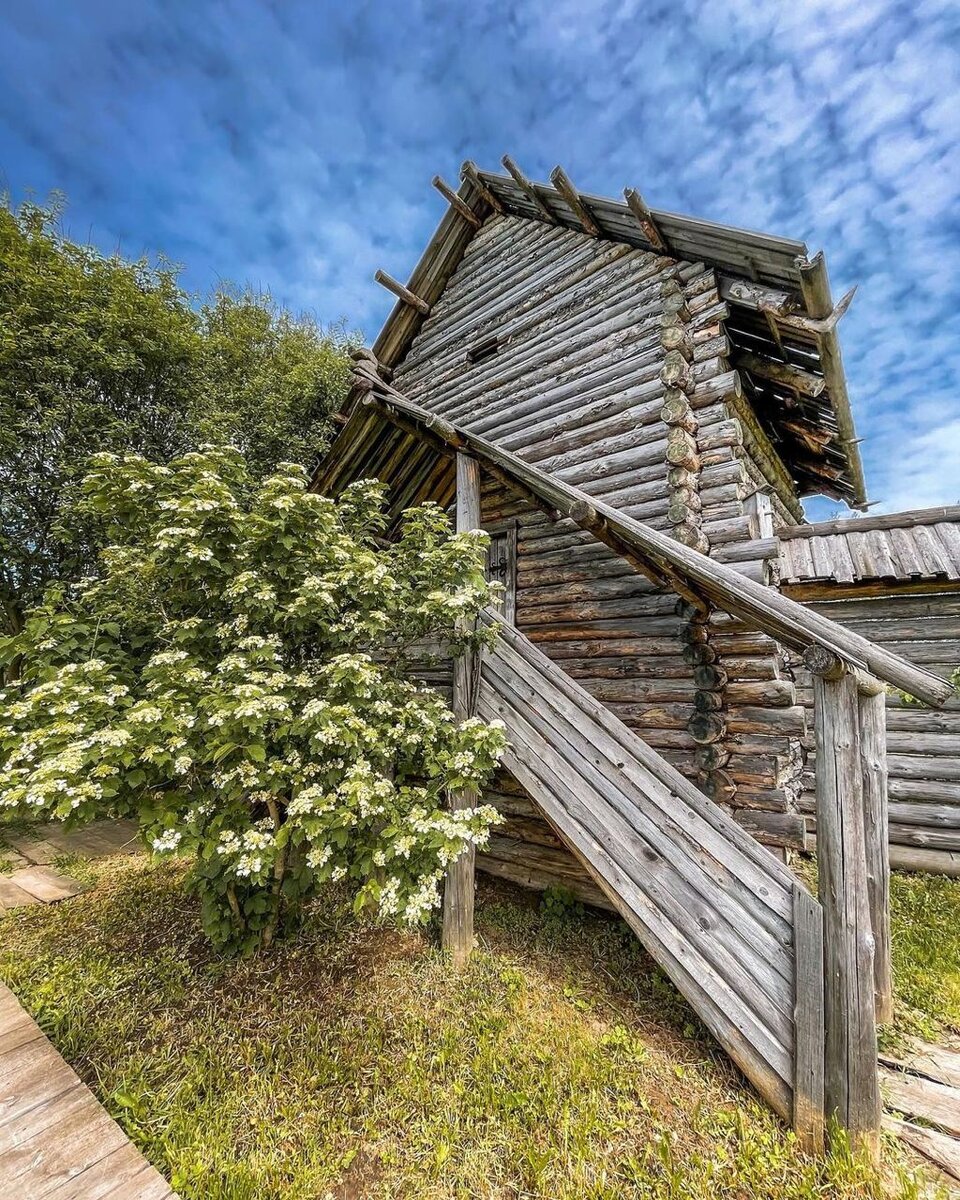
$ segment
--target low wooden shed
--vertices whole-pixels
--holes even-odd
[[[511,746],[491,795],[507,818],[476,865],[535,888],[558,881],[619,911],[759,1092],[814,1145],[821,1139],[825,1114],[834,1113],[855,1137],[874,1144],[879,1121],[875,1022],[889,1011],[884,682],[939,705],[953,693],[942,679],[772,588],[771,545],[803,520],[801,497],[823,492],[857,507],[866,501],[835,326],[848,300],[833,305],[822,254],[810,257],[801,243],[651,210],[631,188],[620,202],[582,194],[559,167],[548,185],[534,184],[507,158],[507,175],[488,174],[467,163],[458,193],[436,180],[450,207],[406,285],[379,275],[399,300],[371,350],[360,354],[342,429],[313,485],[332,494],[362,476],[387,481],[395,512],[427,499],[454,507],[459,528],[483,527],[491,533],[490,569],[506,586],[497,647],[480,662],[451,663],[455,708],[505,720]],[[817,744],[815,793],[820,864],[820,898],[811,896],[784,862],[785,850],[809,845],[803,798],[809,737]],[[445,895],[445,940],[456,953],[470,946],[473,862],[463,859],[452,868]],[[794,678],[797,655],[810,673],[812,709]]]
[[[960,505],[809,524],[781,530],[774,567],[780,590],[834,620],[949,678],[960,666]],[[960,694],[935,714],[895,689],[889,689],[886,700],[890,859],[893,866],[960,875]],[[815,829],[814,747],[808,718],[799,806],[812,833]],[[809,711],[812,700],[809,675],[797,664],[797,698]]]

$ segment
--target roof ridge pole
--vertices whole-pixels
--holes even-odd
[[[623,191],[625,202],[640,226],[644,235],[650,243],[653,249],[665,253],[669,253],[669,247],[656,222],[653,214],[640,193],[634,189],[627,187]]]
[[[435,175],[432,180],[432,184],[454,209],[476,229],[480,229],[483,223],[481,219],[469,206],[439,175]]]
[[[516,163],[510,156],[505,154],[501,160],[502,164],[507,170],[517,184],[532,202],[544,220],[553,225],[559,224],[558,219],[539,194],[535,186],[523,173]]]
[[[600,236],[600,229],[585,200],[561,166],[557,165],[551,173],[550,178],[556,190],[568,204],[579,221],[584,231],[588,236],[596,238]]]

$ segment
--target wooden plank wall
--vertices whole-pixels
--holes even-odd
[[[905,703],[897,693],[887,695],[887,750],[891,845],[900,851],[894,859],[902,865],[910,865],[912,851],[924,852],[913,859],[915,865],[937,866],[935,857],[924,863],[925,852],[936,851],[950,855],[960,852],[960,697],[938,712]],[[818,611],[922,665],[948,677],[960,663],[960,592],[898,593],[893,588],[882,595],[846,598],[810,604]],[[807,755],[800,806],[814,827],[814,750],[811,733],[804,742]],[[812,706],[812,691],[809,675],[797,664],[798,697],[809,712]]]

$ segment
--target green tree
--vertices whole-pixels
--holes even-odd
[[[135,451],[159,463],[210,440],[233,440],[247,454],[253,471],[266,475],[282,458],[311,466],[327,441],[329,415],[341,402],[348,380],[347,342],[341,330],[326,332],[308,318],[295,319],[264,297],[222,290],[197,310],[169,264],[125,260],[70,241],[58,231],[59,206],[26,204],[16,210],[0,203],[0,629],[15,633],[27,607],[37,602],[50,581],[73,579],[96,566],[96,548],[89,524],[77,518],[73,505],[90,456],[101,451]]]
[[[420,921],[437,902],[442,870],[472,842],[482,842],[497,814],[487,806],[453,813],[443,808],[446,789],[484,783],[505,743],[501,724],[457,723],[441,694],[410,682],[408,656],[423,639],[447,638],[454,647],[483,637],[462,630],[491,597],[483,571],[486,534],[454,534],[442,509],[432,504],[406,512],[397,538],[384,541],[383,488],[368,481],[351,486],[337,502],[306,492],[307,473],[292,463],[256,484],[237,450],[212,448],[158,466],[139,456],[99,455],[84,487],[86,509],[104,521],[106,541],[99,578],[57,594],[27,619],[23,633],[0,644],[0,657],[26,654],[24,678],[0,696],[0,806],[77,822],[109,813],[136,814],[156,851],[191,850],[206,930],[219,944],[247,951],[266,945],[325,881],[344,879],[383,913]]]

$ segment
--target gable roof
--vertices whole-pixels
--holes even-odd
[[[431,307],[437,302],[481,221],[495,210],[523,220],[547,221],[609,240],[717,268],[721,294],[730,311],[724,326],[731,343],[731,360],[761,423],[791,473],[800,496],[824,493],[856,507],[866,504],[863,472],[848,398],[836,325],[853,293],[834,306],[823,254],[809,256],[804,243],[647,208],[635,192],[624,202],[575,191],[559,168],[553,176],[559,187],[524,180],[523,187],[515,177],[483,172],[466,162],[457,198],[474,216],[472,220],[451,203],[405,286],[421,303],[420,307],[399,299],[372,348],[383,367],[394,368],[404,357]]]
[[[491,441],[418,406],[379,377],[375,361],[359,359],[354,395],[362,396],[327,456],[326,463],[313,481],[313,489],[334,493],[346,482],[373,473],[392,482],[395,509],[408,505],[395,481],[412,471],[419,482],[412,495],[451,500],[454,487],[452,458],[461,450],[479,458],[487,470],[536,504],[570,520],[613,549],[651,579],[695,603],[714,604],[784,644],[802,652],[814,646],[827,649],[855,669],[862,668],[926,701],[939,705],[954,694],[954,688],[944,680],[767,587],[653,529],[552,475]]]
[[[845,520],[829,521],[780,530],[780,579],[782,585],[805,585],[819,583],[850,584],[888,582],[896,584],[923,583],[960,583],[960,505]]]

